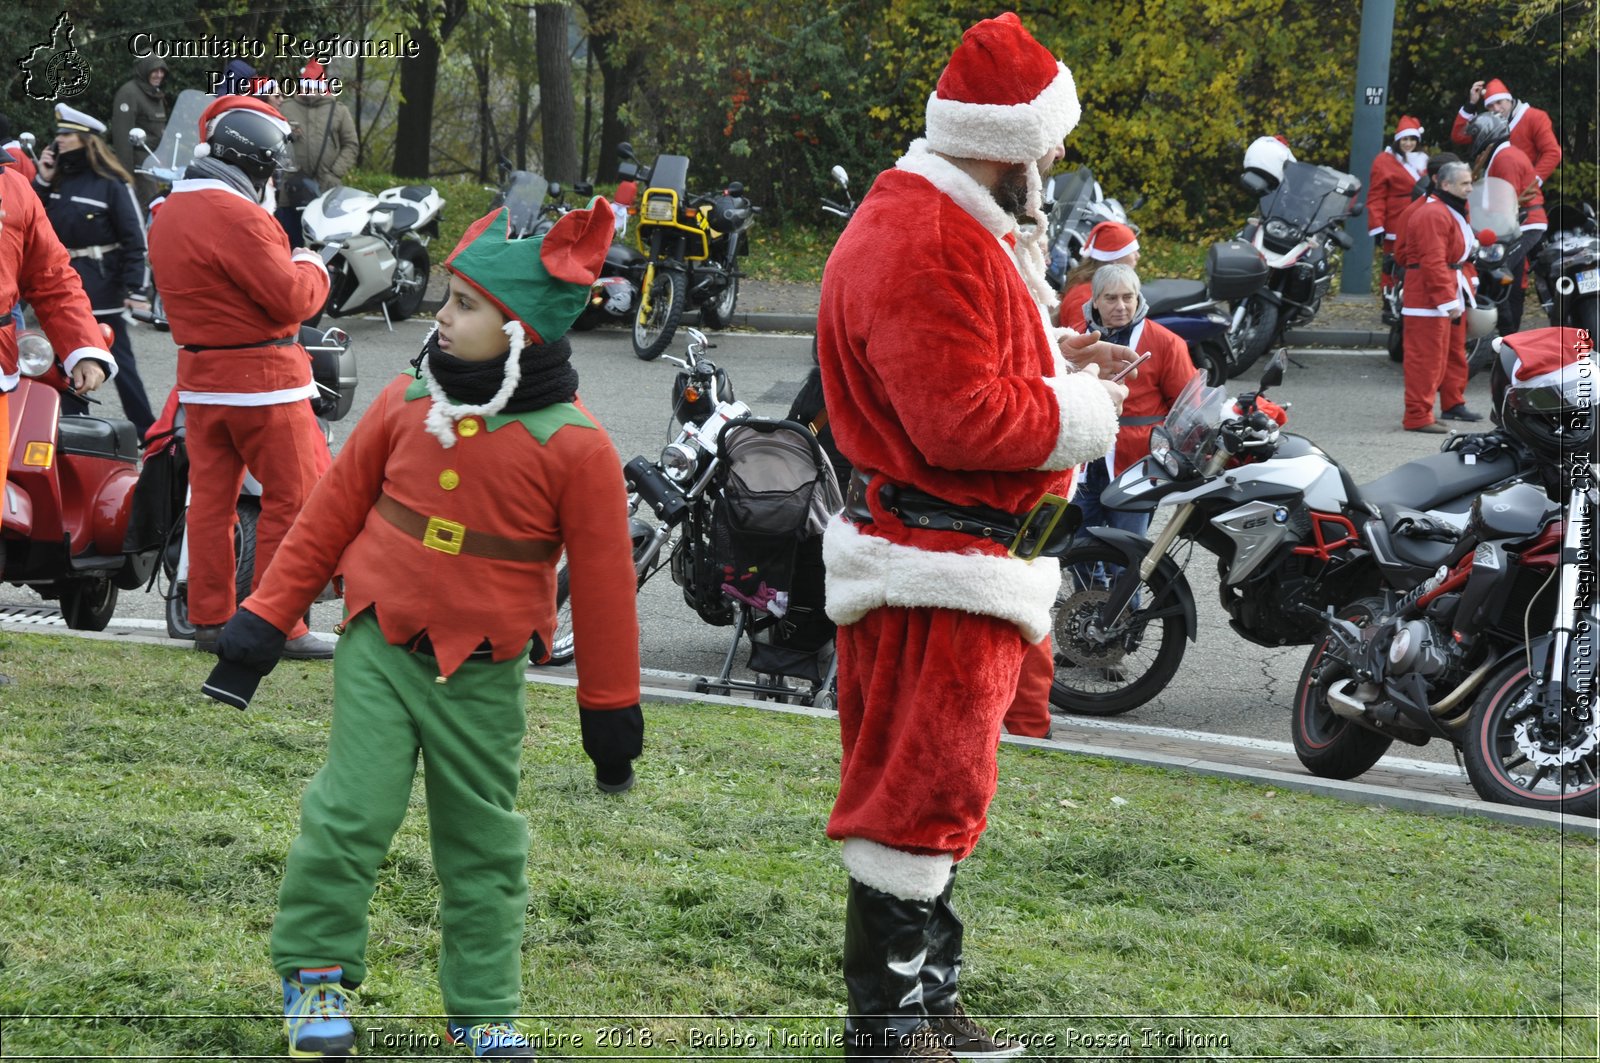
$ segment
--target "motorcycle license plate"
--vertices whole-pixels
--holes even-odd
[[[1600,292],[1600,270],[1579,271],[1575,276],[1577,293],[1588,294]]]

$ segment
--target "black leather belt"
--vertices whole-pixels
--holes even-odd
[[[1009,554],[1030,561],[1040,556],[1059,557],[1068,549],[1081,522],[1081,510],[1061,497],[1047,493],[1033,509],[1021,515],[982,506],[960,506],[908,486],[897,485],[880,480],[870,488],[877,491],[879,503],[905,526],[956,532],[983,538],[1006,547]],[[860,471],[853,471],[846,495],[845,512],[854,524],[871,524],[875,519],[867,503],[868,480]]]
[[[298,337],[286,337],[282,338],[232,345],[183,345],[182,349],[192,353],[198,353],[204,351],[231,350],[239,350],[263,347],[280,347],[292,345],[298,343]]]

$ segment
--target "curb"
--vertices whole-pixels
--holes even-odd
[[[1286,333],[1285,342],[1291,347],[1384,349],[1387,343],[1388,332],[1360,329],[1294,329]],[[813,334],[815,330],[816,316],[791,313],[735,313],[732,327],[760,332]]]

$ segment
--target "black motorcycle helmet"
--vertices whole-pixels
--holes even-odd
[[[1529,330],[1494,340],[1497,356],[1490,373],[1494,421],[1533,452],[1541,461],[1565,467],[1575,453],[1586,452],[1594,461],[1596,449],[1596,392],[1600,379],[1576,328],[1544,328]]]
[[[1491,111],[1485,111],[1478,114],[1469,121],[1466,127],[1466,133],[1470,138],[1469,161],[1474,163],[1485,153],[1510,139],[1510,127],[1504,116]]]
[[[292,135],[284,131],[267,116],[258,112],[242,109],[227,112],[214,123],[207,141],[212,156],[243,171],[259,189],[277,171],[292,172],[296,169],[290,144]]]

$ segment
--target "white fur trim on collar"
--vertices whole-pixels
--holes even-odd
[[[1017,220],[1001,208],[990,191],[957,166],[935,153],[925,138],[912,141],[905,155],[895,162],[895,168],[924,178],[969,214],[998,239],[1017,230]]]
[[[923,855],[906,852],[863,838],[845,838],[841,847],[841,860],[852,878],[865,885],[903,900],[930,901],[940,896],[949,881],[954,861],[952,854]]]
[[[977,552],[943,552],[896,543],[866,532],[836,514],[824,534],[825,598],[827,615],[838,624],[850,624],[881,607],[943,608],[994,617],[1014,623],[1029,642],[1037,642],[1051,631],[1051,611],[1061,582],[1060,566],[1049,558],[1032,564],[1016,558]]]
[[[437,438],[444,448],[452,448],[458,440],[453,426],[463,418],[475,415],[485,417],[500,413],[520,382],[520,355],[525,345],[525,332],[520,321],[511,318],[502,328],[511,342],[501,386],[488,402],[476,405],[452,403],[432,373],[426,356],[421,360],[421,374],[432,400],[425,422],[426,430]],[[436,323],[424,343],[425,348],[431,343],[438,330]]]
[[[1035,162],[1060,143],[1079,121],[1081,111],[1072,74],[1065,65],[1058,62],[1055,78],[1031,101],[1015,104],[980,104],[941,98],[936,91],[930,95],[925,113],[926,137],[935,150],[957,157],[1010,162]]]

